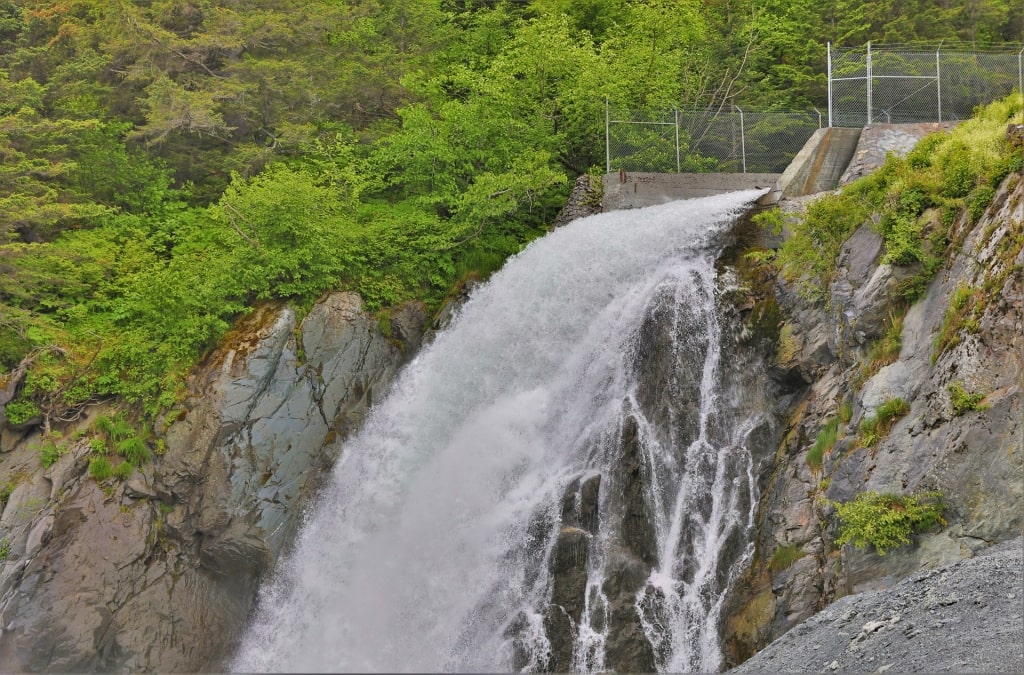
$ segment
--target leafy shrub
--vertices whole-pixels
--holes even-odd
[[[773,208],[758,212],[752,218],[753,223],[763,228],[772,234],[777,236],[782,234],[785,221],[781,210],[777,208]]]
[[[940,162],[943,194],[948,197],[957,198],[966,197],[974,187],[980,172],[978,164],[973,160],[970,148],[962,141],[956,141],[949,146]]]
[[[102,438],[94,437],[89,440],[89,445],[91,452],[101,455],[106,455],[109,451],[109,447],[105,441]]]
[[[47,440],[43,445],[39,447],[40,461],[44,468],[48,468],[58,461],[62,453],[61,448],[51,440]]]
[[[883,219],[882,231],[885,241],[886,253],[883,259],[883,263],[899,266],[909,266],[924,259],[924,255],[922,235],[922,224],[917,216],[899,213]]]
[[[897,547],[909,543],[911,534],[925,530],[937,524],[944,525],[942,495],[938,492],[929,492],[914,496],[903,496],[870,491],[859,494],[853,501],[843,503],[833,502],[840,522],[839,535],[835,544],[840,545],[850,543],[859,550],[872,545],[880,556]]]
[[[5,407],[5,414],[10,425],[16,426],[24,423],[41,414],[39,407],[30,400],[20,399],[16,399],[7,403]]]
[[[954,382],[947,387],[954,410],[955,416],[960,416],[970,411],[983,410],[988,407],[980,403],[986,396],[976,393],[971,393],[964,389],[961,384]]]
[[[995,195],[996,189],[991,185],[987,184],[983,184],[974,189],[967,199],[967,207],[971,222],[974,223],[978,222]]]

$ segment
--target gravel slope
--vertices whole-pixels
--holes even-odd
[[[1024,673],[1024,537],[992,547],[979,555],[936,570],[924,570],[885,590],[844,597],[798,626],[729,673],[886,672]]]

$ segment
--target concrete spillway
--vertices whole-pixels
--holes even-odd
[[[857,150],[862,130],[858,128],[833,128],[818,129],[811,137],[782,174],[766,173],[684,173],[675,174],[634,172],[609,173],[604,176],[603,210],[608,211],[642,207],[666,203],[674,200],[704,197],[739,190],[772,188],[760,203],[774,203],[784,197],[789,198],[832,189],[836,186]]]
[[[776,173],[671,173],[623,172],[605,174],[604,184],[603,211],[610,211],[658,205],[681,199],[702,198],[742,190],[771,188],[781,176]]]

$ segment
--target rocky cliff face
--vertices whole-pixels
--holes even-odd
[[[334,462],[338,439],[359,424],[369,404],[387,388],[404,358],[418,347],[424,328],[423,308],[409,304],[393,314],[390,341],[354,294],[335,293],[320,301],[298,325],[294,309],[262,306],[244,319],[190,379],[191,395],[184,412],[165,427],[165,452],[122,483],[113,479],[99,483],[88,475],[88,430],[99,409],[66,433],[82,435],[52,467],[40,468],[37,434],[3,438],[0,475],[12,477],[0,520],[5,552],[0,570],[0,663],[13,671],[191,671],[217,669],[254,602],[258,581],[286,548],[325,469]]]
[[[866,226],[854,233],[840,254],[827,305],[805,303],[779,279],[776,296],[785,316],[776,363],[779,380],[805,384],[804,394],[792,411],[786,435],[777,453],[759,508],[756,559],[734,591],[724,631],[729,663],[735,665],[842,595],[887,587],[914,572],[967,559],[992,544],[1019,536],[1024,522],[1024,351],[1024,176],[1008,175],[983,218],[973,224],[964,216],[954,224],[952,239],[959,245],[922,298],[907,311],[900,328],[896,286],[913,271],[882,264],[882,239]],[[845,502],[867,490],[905,494],[938,489],[945,497],[947,528],[914,536],[914,544],[880,556],[872,551],[836,546],[832,501]],[[908,412],[871,444],[858,439],[860,423],[897,397],[907,404]],[[897,360],[881,367],[873,362],[872,345],[890,331],[894,322],[902,343]],[[836,423],[838,440],[817,467],[806,456],[824,425]],[[973,405],[964,405],[960,392],[976,396]]]

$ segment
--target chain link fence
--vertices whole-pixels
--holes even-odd
[[[726,112],[673,110],[645,111],[615,108],[606,103],[606,169],[608,173],[618,170],[669,173],[677,172],[698,173],[781,173],[817,129],[826,121],[820,112],[784,111],[765,112],[736,109]]]
[[[1006,96],[1014,90],[1024,91],[1024,49],[989,51],[924,50],[920,48],[872,47],[870,42],[864,48],[840,49],[828,45],[828,70],[829,126],[846,127],[862,127],[877,123],[939,122],[968,119],[977,106]]]
[[[633,110],[613,107],[606,101],[606,170],[658,172],[782,173],[815,130],[823,126],[862,127],[877,123],[941,122],[968,119],[976,107],[1006,96],[1016,89],[1024,93],[1024,49],[1015,48],[991,51],[967,51],[872,46],[870,42],[864,48],[840,49],[827,46],[828,113],[826,118],[818,111],[754,111],[735,108],[729,111],[663,110]]]

